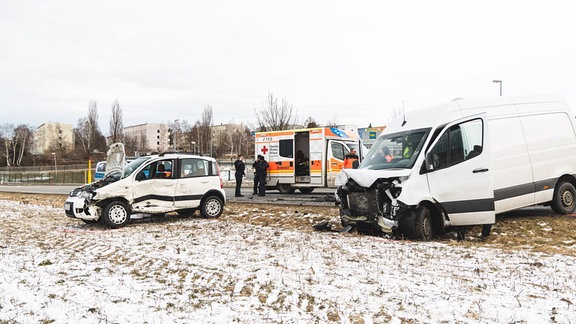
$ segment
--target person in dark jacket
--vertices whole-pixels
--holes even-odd
[[[257,178],[258,184],[258,195],[261,196],[265,196],[265,190],[266,182],[267,170],[269,166],[267,162],[264,158],[264,156],[259,155],[258,160],[254,163],[255,171],[256,169],[255,178],[255,182]]]
[[[244,197],[241,193],[241,188],[242,180],[245,175],[245,165],[243,161],[243,155],[239,154],[237,159],[234,163],[235,171],[236,186],[235,193],[235,197]]]
[[[256,168],[260,160],[261,155],[258,155],[254,162],[253,162],[252,166],[254,170],[254,182],[253,191],[253,195],[257,195],[258,194],[259,180],[257,176]]]

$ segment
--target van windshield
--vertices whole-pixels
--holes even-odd
[[[408,169],[412,168],[419,154],[430,131],[430,127],[402,132],[387,134],[380,136],[369,151],[359,167],[361,169],[372,169],[377,170],[381,169],[404,168]]]

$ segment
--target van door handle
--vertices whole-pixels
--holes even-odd
[[[478,169],[474,169],[473,172],[474,173],[478,173],[490,171],[489,170],[488,168],[476,168]]]

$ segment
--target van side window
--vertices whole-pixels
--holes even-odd
[[[453,126],[442,135],[432,150],[434,169],[436,170],[446,168],[455,165],[472,158],[476,157],[482,153],[483,146],[482,142],[483,134],[483,125],[480,119],[469,121]]]

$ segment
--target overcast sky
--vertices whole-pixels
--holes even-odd
[[[87,115],[90,99],[97,102],[101,130],[107,135],[112,102],[117,99],[122,109],[125,126],[148,122],[165,122],[178,119],[194,123],[208,104],[213,108],[215,124],[236,122],[255,125],[255,109],[263,108],[268,92],[291,103],[302,120],[310,116],[320,123],[331,121],[361,126],[386,124],[394,109],[404,106],[408,109],[437,104],[457,98],[479,98],[499,95],[499,86],[493,79],[503,80],[503,95],[560,94],[576,109],[576,14],[570,1],[278,1],[192,1],[162,1],[0,0],[0,123],[39,125],[51,121],[74,124]]]

